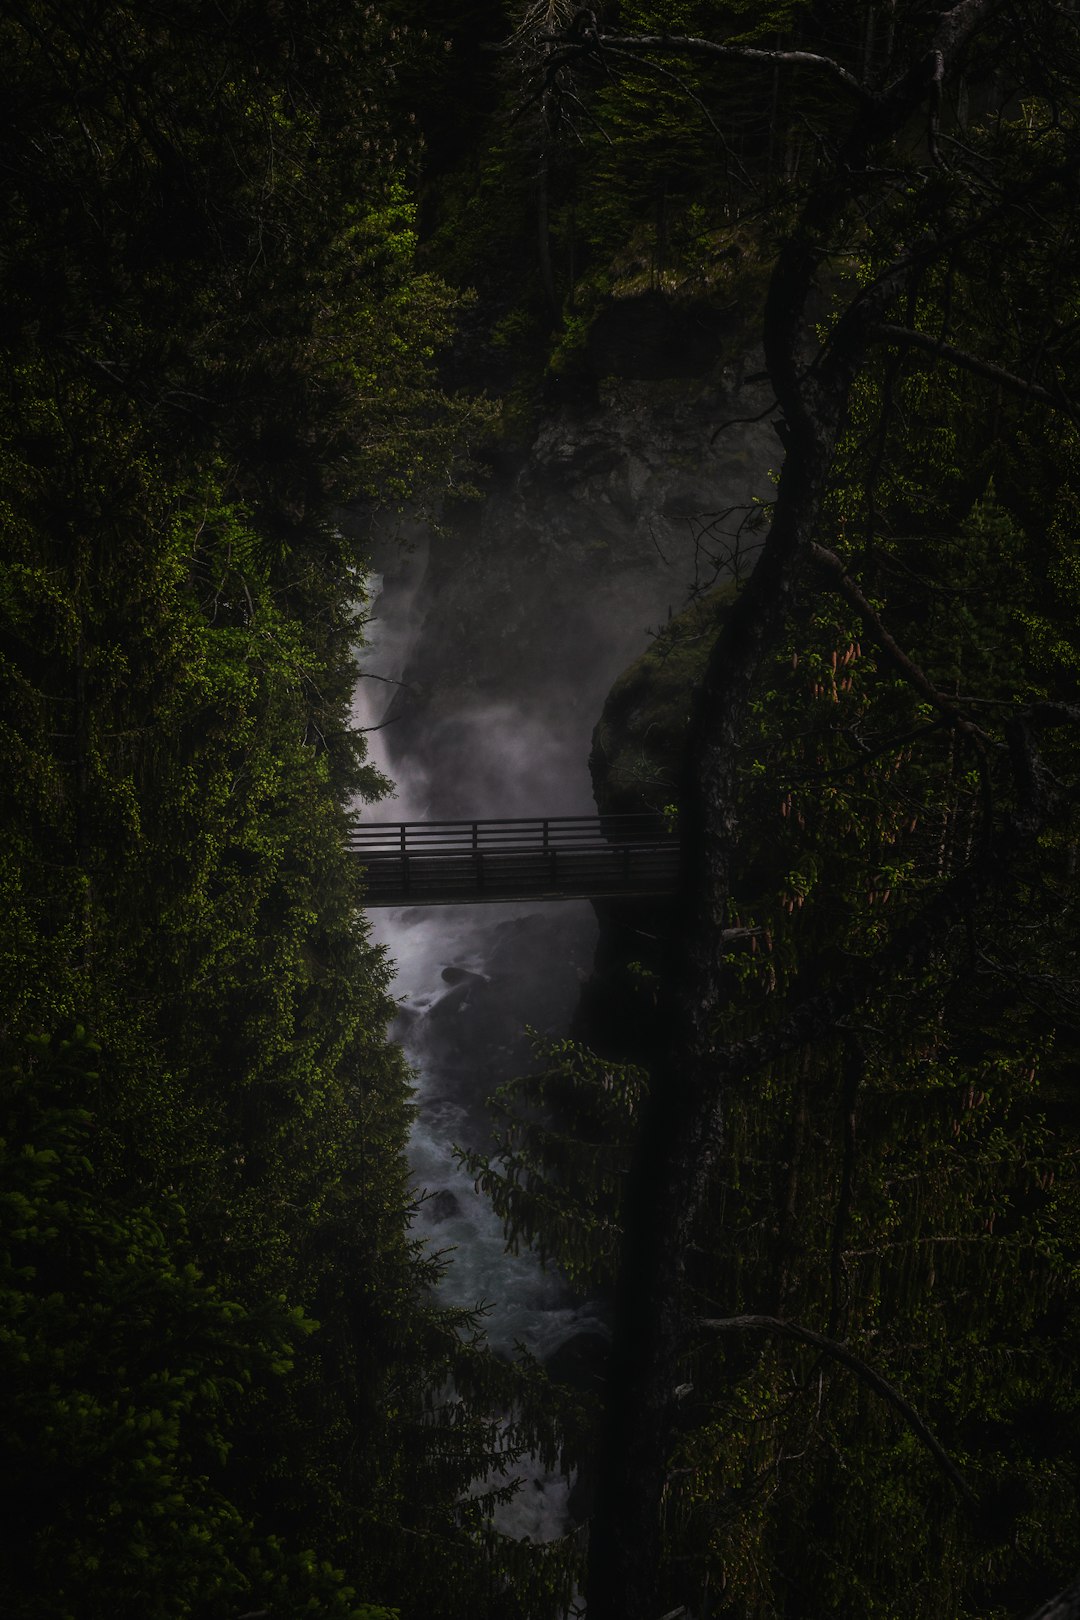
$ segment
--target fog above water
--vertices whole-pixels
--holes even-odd
[[[418,1115],[408,1155],[418,1188],[429,1195],[420,1210],[417,1229],[437,1248],[454,1250],[441,1290],[447,1304],[489,1307],[485,1328],[492,1347],[510,1355],[518,1341],[540,1356],[547,1355],[582,1325],[600,1327],[598,1311],[574,1304],[560,1279],[541,1270],[532,1255],[506,1255],[501,1224],[453,1157],[454,1146],[486,1147],[491,1134],[485,1099],[503,1081],[527,1069],[534,1059],[528,1028],[553,1036],[564,1033],[591,962],[597,923],[588,902],[375,908],[370,914],[373,938],[386,946],[396,966],[395,991],[402,1009],[390,1032],[402,1044],[417,1076]],[[443,792],[444,776],[427,768],[428,750],[398,756],[388,742],[392,727],[368,731],[370,758],[397,784],[394,798],[371,807],[370,819],[440,819],[460,814],[464,791],[470,816],[536,814],[537,797],[558,777],[566,809],[588,810],[587,771],[579,769],[577,787],[560,774],[564,753],[551,730],[505,704],[473,705],[453,740],[461,775]],[[364,663],[383,679],[360,681],[354,708],[356,724],[380,728],[408,662],[411,636],[386,610],[415,612],[412,584],[385,593],[377,575],[368,582],[373,598]]]
[[[685,606],[693,590],[723,576],[735,533],[754,496],[769,493],[767,470],[775,441],[766,424],[750,423],[718,445],[713,432],[718,418],[749,416],[761,409],[761,392],[726,374],[671,388],[626,382],[589,413],[546,422],[526,463],[440,535],[416,523],[377,523],[371,533],[370,611],[353,719],[366,730],[371,760],[395,783],[394,797],[364,810],[367,821],[532,817],[594,813],[588,763],[592,732],[614,679],[647,647],[650,632]],[[529,1026],[548,1039],[565,1036],[592,961],[598,926],[588,901],[372,910],[373,934],[395,961],[400,1012],[392,1028],[416,1073],[418,1113],[408,1153],[422,1202],[415,1229],[437,1250],[452,1250],[440,1294],[448,1304],[487,1307],[486,1330],[491,1347],[509,1356],[518,1342],[543,1358],[577,1335],[605,1331],[602,1305],[574,1299],[559,1277],[543,1272],[531,1254],[507,1255],[500,1224],[455,1160],[453,1146],[487,1149],[492,1129],[484,1101],[501,1082],[525,1072],[534,1061]],[[557,1477],[535,1474],[497,1522],[506,1533],[549,1537],[566,1528],[568,1485]]]

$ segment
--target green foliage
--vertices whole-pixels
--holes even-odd
[[[291,1372],[297,1348],[317,1325],[277,1299],[248,1308],[223,1296],[193,1264],[184,1212],[174,1195],[157,1199],[153,1207],[103,1195],[91,1163],[95,1116],[78,1102],[94,1079],[99,1049],[78,1030],[70,1040],[30,1042],[25,1059],[0,1075],[3,1136],[0,1148],[0,1358],[4,1396],[0,1421],[8,1483],[2,1575],[6,1611],[14,1618],[135,1612],[149,1616],[232,1615],[241,1607],[272,1603],[349,1620],[389,1620],[389,1611],[363,1607],[330,1564],[257,1532],[228,1494],[231,1441],[261,1393]]]
[[[345,844],[353,805],[385,790],[349,720],[363,616],[363,547],[337,528],[340,505],[361,495],[390,503],[453,475],[481,409],[443,396],[433,363],[456,318],[452,295],[415,264],[414,210],[402,174],[408,155],[390,111],[400,40],[374,13],[323,0],[288,8],[189,2],[163,18],[118,1],[93,15],[37,0],[0,21],[8,81],[0,203],[6,354],[0,377],[0,898],[10,1141],[11,1297],[16,1373],[6,1439],[34,1484],[19,1580],[27,1615],[281,1612],[366,1616],[354,1593],[417,1611],[429,1605],[449,1545],[460,1561],[462,1613],[492,1579],[485,1541],[457,1504],[497,1450],[496,1421],[478,1403],[441,1425],[426,1404],[461,1351],[456,1327],[425,1302],[437,1269],[407,1237],[411,1198],[403,1152],[412,1107],[402,1054],[387,1044],[389,967],[367,936],[360,869]],[[22,1067],[21,1043],[75,1027],[94,1030],[94,1063],[62,1059],[62,1098],[52,1105],[47,1056]]]
[[[496,1115],[498,1139],[497,1156],[468,1152],[460,1157],[505,1224],[509,1247],[516,1253],[522,1241],[536,1248],[543,1263],[551,1262],[585,1295],[611,1289],[618,1260],[620,1193],[646,1076],[632,1067],[605,1063],[571,1040],[538,1044],[537,1055],[543,1066],[537,1074],[505,1083],[491,1100]]]
[[[806,145],[806,110],[829,119],[830,102],[802,81],[769,94],[741,66],[667,55],[655,62],[611,51],[601,69],[572,70],[561,92],[537,100],[534,61],[525,49],[492,59],[500,76],[473,93],[481,106],[494,101],[485,123],[449,173],[442,173],[442,153],[433,154],[439,177],[431,199],[433,227],[425,253],[452,284],[478,288],[480,305],[471,362],[502,401],[502,438],[518,446],[533,437],[544,391],[592,382],[588,335],[613,300],[655,295],[723,310],[730,323],[730,355],[734,361],[756,342],[774,237],[788,209],[791,184]],[[627,32],[680,32],[756,45],[782,44],[806,25],[810,9],[800,0],[781,0],[767,8],[707,0],[703,5],[620,7],[618,28]],[[531,29],[543,33],[552,20],[545,8],[531,8]],[[524,21],[524,6],[500,31],[506,36]],[[468,16],[455,24],[454,35],[469,34]],[[765,208],[774,212],[763,230]]]
[[[1066,720],[1076,693],[1074,438],[1070,424],[1049,427],[1040,448],[1022,402],[988,394],[983,379],[923,356],[884,354],[869,363],[856,386],[819,542],[834,550],[869,598],[865,614],[809,578],[761,679],[739,742],[741,851],[727,914],[729,1002],[715,1042],[728,1051],[782,1026],[795,1007],[884,956],[856,1012],[785,1059],[726,1088],[723,1146],[688,1268],[694,1313],[704,1318],[757,1312],[795,1321],[846,1344],[901,1391],[945,1444],[979,1500],[972,1513],[897,1417],[846,1368],[785,1340],[702,1332],[689,1344],[664,1509],[670,1590],[691,1608],[721,1590],[726,1614],[762,1620],[789,1613],[998,1617],[1026,1610],[1070,1574],[1077,1503],[1075,1061],[1076,996],[1075,761]],[[614,685],[593,760],[604,807],[660,807],[678,778],[685,721],[711,639],[687,615]],[[611,1257],[588,1227],[589,1194],[565,1194],[567,1150],[529,1088],[519,1091],[506,1168],[487,1166],[487,1180],[510,1231],[537,1230],[554,1253],[580,1207],[597,1280]],[[1061,791],[1037,853],[986,866],[988,840],[1004,851],[1027,810],[1015,713],[1036,704],[1038,759]],[[962,340],[978,348],[975,319],[1005,321],[975,259],[940,280],[925,276],[917,309],[895,315],[937,332],[947,298]],[[641,1004],[657,960],[623,964]],[[935,905],[957,893],[954,926],[932,928]],[[630,1136],[624,1120],[606,1144],[626,1162]],[[882,620],[903,658],[884,645],[865,615]],[[968,728],[948,724],[948,705],[958,705]],[[1054,287],[1067,320],[1064,273]]]
[[[16,1615],[311,1613],[375,1620],[355,1590],[416,1615],[537,1617],[565,1607],[582,1549],[505,1545],[489,1522],[525,1449],[569,1462],[591,1421],[531,1367],[505,1368],[482,1352],[474,1316],[438,1313],[425,1296],[439,1269],[407,1237],[407,1074],[383,1035],[392,1004],[345,842],[350,804],[384,789],[348,719],[362,615],[362,549],[335,526],[338,507],[359,495],[393,503],[457,475],[458,445],[491,430],[487,410],[444,395],[433,361],[455,326],[455,298],[419,266],[395,78],[414,47],[367,7],[188,0],[165,17],[117,0],[89,16],[56,0],[33,0],[0,18],[8,97],[1,119],[5,363],[0,376],[0,977],[6,990],[0,1200],[8,1603]],[[695,1343],[667,1504],[669,1557],[693,1607],[707,1584],[733,1614],[993,1615],[1049,1588],[1071,1555],[1076,1503],[1075,811],[1064,803],[1037,852],[985,887],[932,953],[911,947],[869,991],[859,1017],[730,1094],[726,1138],[691,1277],[704,1314],[768,1308],[841,1336],[906,1390],[980,1490],[982,1519],[969,1524],[904,1429],[841,1371],[787,1345]],[[1005,716],[1017,699],[1072,703],[1077,665],[1076,429],[1042,427],[965,368],[885,349],[857,385],[829,500],[829,538],[940,696],[969,703],[980,745],[872,644],[854,612],[809,591],[794,607],[740,745],[744,852],[731,900],[733,1000],[717,1041],[769,1031],[807,985],[831,982],[897,941],[1025,808]],[[836,123],[832,102],[801,79],[768,97],[741,68],[666,57],[662,69],[627,62],[585,86],[583,126],[525,118],[461,164],[429,256],[459,283],[478,281],[515,433],[528,431],[545,369],[579,366],[606,300],[648,292],[736,305],[742,344],[797,185]],[[1076,365],[1075,113],[1032,104],[964,135],[1003,184],[992,241],[976,226],[986,195],[913,157],[873,221],[883,254],[921,234],[929,196],[957,245],[893,313],[933,342],[943,328],[1022,375],[1031,352],[1062,385]],[[565,1044],[549,1051],[540,1077],[506,1087],[503,1157],[469,1161],[510,1228],[590,1289],[611,1278],[622,1176],[644,1079]],[[621,691],[638,752],[618,766],[618,792],[668,809],[692,684],[715,612],[711,603],[658,639]],[[762,43],[800,30],[886,71],[869,12],[709,4],[623,7],[623,22]],[[1073,781],[1068,732],[1051,708],[1038,722],[1047,781]],[[873,279],[879,248],[862,236],[843,244]],[[630,964],[641,1003],[655,1000],[655,963]],[[896,39],[918,13],[896,8]]]
[[[914,364],[902,378],[870,370],[856,390],[850,435],[837,462],[829,544],[879,583],[871,606],[937,691],[973,706],[983,744],[953,731],[847,604],[808,590],[760,687],[742,746],[742,852],[728,923],[747,932],[728,960],[737,991],[718,1038],[731,1041],[772,1028],[811,985],[836,984],[855,964],[907,936],[913,940],[842,1028],[727,1091],[724,1153],[698,1244],[709,1257],[694,1274],[703,1316],[763,1312],[801,1322],[849,1345],[905,1393],[943,1441],[984,1504],[975,1520],[895,1418],[846,1370],[783,1342],[699,1339],[688,1354],[686,1379],[693,1384],[667,1512],[672,1555],[701,1558],[699,1581],[724,1582],[733,1615],[825,1612],[986,1616],[1024,1607],[1068,1572],[1076,1491],[1071,1323],[1077,1308],[1070,1208],[1075,1200],[1075,1124],[1061,1094],[1069,1059],[1053,1029],[1072,1025],[1076,890],[1068,877],[1076,811],[1065,801],[1037,861],[1003,876],[931,952],[919,949],[919,918],[976,860],[988,831],[1019,812],[1004,727],[1013,702],[1061,696],[1030,627],[1053,602],[1042,575],[1044,551],[991,481],[976,500],[956,468],[970,464],[957,424],[969,419],[948,389]],[[1034,1439],[1033,1408],[1046,1412],[1061,1445]],[[1039,734],[1046,758],[1068,774],[1051,728]]]

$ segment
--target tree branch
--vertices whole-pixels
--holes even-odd
[[[841,559],[834,552],[812,541],[809,547],[811,557],[831,578],[838,593],[856,609],[865,627],[904,679],[942,714],[952,728],[974,745],[977,755],[986,836],[989,837],[993,818],[993,803],[988,754],[989,737],[980,727],[960,713],[956,706],[942,695],[924,673],[903,650],[888,631],[879,615],[844,569]]]
[[[668,53],[686,55],[705,55],[717,60],[753,62],[769,65],[809,66],[832,78],[862,102],[872,104],[877,98],[855,75],[831,58],[811,52],[798,50],[771,50],[723,44],[696,36],[672,35],[627,35],[585,32],[575,44],[578,55],[610,48],[626,54]],[[546,36],[545,43],[564,45],[566,34]]]
[[[841,559],[833,552],[813,542],[809,549],[814,562],[831,577],[839,594],[858,611],[864,625],[903,677],[947,719],[951,727],[974,742],[979,758],[984,809],[989,827],[993,806],[988,777],[986,750],[991,738],[936,689],[924,673],[897,644],[855,582],[845,573]],[[1018,711],[1005,720],[1005,733],[1014,779],[1022,807],[1015,821],[1018,832],[1042,827],[1052,803],[1060,793],[1062,787],[1046,770],[1029,729],[1032,719],[1052,717],[1063,722],[1080,720],[1080,710],[1069,704],[1041,704]]]
[[[842,561],[837,554],[813,541],[808,550],[820,569],[829,576],[837,592],[855,609],[864,625],[892,664],[909,684],[947,719],[952,727],[981,745],[990,741],[985,732],[962,714],[949,700],[940,693],[926,675],[902,649],[885,626],[879,615],[844,568]]]
[[[679,1357],[691,1319],[685,1276],[696,1216],[706,1198],[719,1151],[721,1110],[730,1084],[826,1033],[862,1005],[890,973],[910,974],[950,948],[955,926],[1031,843],[1026,829],[1008,824],[971,865],[945,883],[869,957],[841,963],[814,957],[789,992],[774,1026],[726,1043],[721,1033],[725,1011],[737,1003],[738,987],[717,941],[727,922],[742,833],[737,763],[755,683],[790,614],[818,532],[838,439],[869,344],[902,287],[910,265],[905,253],[851,301],[831,330],[827,351],[807,367],[812,344],[820,352],[816,297],[854,199],[875,184],[880,154],[926,108],[941,52],[944,89],[952,81],[954,57],[1003,0],[962,0],[930,24],[933,33],[891,86],[877,93],[827,58],[662,37],[607,36],[622,51],[688,54],[767,68],[799,64],[842,85],[850,127],[837,131],[837,156],[805,190],[801,208],[774,261],[763,322],[766,367],[789,437],[767,541],[710,654],[695,700],[682,775],[680,830],[682,850],[681,916],[663,979],[661,1057],[646,1099],[623,1202],[623,1235],[586,1595],[592,1620],[647,1620],[663,1610],[661,1527]],[[604,39],[590,22],[592,42],[580,41],[602,64]]]
[[[789,1337],[808,1344],[849,1368],[894,1408],[932,1455],[942,1471],[970,1504],[977,1505],[978,1499],[946,1452],[908,1401],[881,1374],[842,1344],[792,1322],[765,1315],[742,1315],[729,1318],[699,1320],[699,1326],[715,1332],[762,1331]]]
[[[357,672],[360,679],[372,679],[386,684],[390,684],[408,689],[409,683],[393,678],[378,674],[373,671],[365,670],[361,670]]]
[[[1011,390],[1073,416],[1077,414],[1076,409],[1038,384],[1028,381],[996,365],[929,334],[887,323],[879,323],[870,332],[871,337],[885,340],[890,343],[920,349],[970,372],[987,378]]]
[[[1039,723],[1045,722],[1072,723],[1080,721],[1080,706],[1071,703],[1046,700],[1028,706],[1022,711],[1025,721]]]
[[[933,63],[928,100],[928,116],[927,143],[931,161],[936,165],[940,165],[939,134],[945,64],[943,52],[938,49],[932,52]]]
[[[1005,734],[1021,808],[1015,816],[1016,826],[1022,831],[1041,826],[1060,785],[1049,773],[1040,755],[1025,717],[1020,713],[1006,720]]]
[[[931,53],[932,66],[935,73],[939,54],[942,59],[942,67],[946,66],[978,28],[994,11],[1000,8],[1005,0],[959,0],[958,4],[941,14]]]

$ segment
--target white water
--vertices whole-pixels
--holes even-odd
[[[370,913],[373,940],[386,946],[396,968],[395,991],[402,1010],[391,1029],[416,1073],[418,1111],[407,1151],[418,1194],[424,1194],[415,1229],[437,1253],[451,1251],[439,1294],[448,1306],[483,1307],[486,1338],[496,1352],[512,1357],[519,1344],[542,1360],[577,1333],[606,1331],[599,1307],[574,1302],[564,1282],[527,1251],[508,1254],[501,1223],[454,1156],[455,1146],[485,1147],[491,1130],[483,1101],[496,1084],[521,1072],[529,1056],[525,1025],[564,1034],[595,943],[596,921],[587,902],[375,909]],[[353,708],[354,724],[368,729],[369,758],[397,783],[395,796],[370,808],[371,820],[421,819],[439,810],[422,761],[391,760],[382,724],[405,669],[418,625],[413,591],[395,590],[392,617],[379,615],[381,579],[368,580],[372,603],[361,667],[381,678],[360,680]],[[506,704],[471,714],[462,728],[462,769],[489,762],[475,771],[474,816],[511,814],[536,807],[537,779],[552,783],[557,746]],[[496,1511],[496,1525],[504,1534],[546,1540],[567,1530],[570,1481],[526,1463],[518,1467],[525,1483],[511,1503]],[[574,809],[589,809],[581,790]]]
[[[462,1081],[453,1052],[448,1060],[443,1051],[437,1008],[451,1024],[468,1019],[470,997],[492,985],[491,961],[500,956],[500,931],[508,921],[547,923],[545,906],[474,906],[381,910],[373,914],[373,937],[388,947],[397,964],[396,990],[404,1013],[392,1029],[417,1072],[418,1114],[408,1150],[417,1186],[431,1195],[420,1209],[418,1229],[438,1250],[452,1244],[455,1253],[441,1287],[442,1297],[452,1305],[487,1304],[486,1335],[493,1348],[511,1355],[518,1341],[538,1357],[546,1356],[575,1331],[600,1327],[599,1317],[591,1307],[574,1307],[557,1275],[543,1271],[529,1252],[506,1254],[501,1224],[453,1155],[454,1145],[481,1145],[486,1134],[482,1095],[476,1097]],[[451,986],[441,977],[445,969],[476,975]]]

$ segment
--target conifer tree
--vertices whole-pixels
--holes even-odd
[[[888,1303],[898,1326],[919,1303],[937,1237],[987,1197],[985,1234],[1022,1205],[1017,1252],[1042,1253],[1048,1167],[1039,1109],[1024,1102],[1025,1075],[1043,1074],[1047,1101],[1058,1092],[1041,1025],[1071,1029],[1072,640],[1049,579],[1076,542],[1057,525],[1051,565],[1045,538],[1046,496],[1068,482],[1075,409],[1074,92],[1080,58],[1074,21],[1037,5],[1014,15],[970,0],[932,19],[915,10],[803,17],[797,36],[746,40],[728,20],[706,35],[634,31],[584,11],[562,33],[537,34],[538,78],[554,95],[567,74],[615,79],[627,61],[779,79],[782,105],[808,138],[797,157],[729,196],[732,210],[766,207],[775,245],[761,331],[785,455],[764,550],[713,648],[698,692],[678,813],[684,851],[684,904],[664,978],[665,1055],[654,1070],[627,1187],[603,1460],[590,1546],[589,1615],[644,1616],[699,1599],[665,1563],[661,1519],[681,1493],[670,1470],[708,1467],[700,1453],[678,1457],[686,1356],[731,1355],[733,1368],[778,1369],[782,1349],[705,1351],[709,1334],[790,1327],[794,1280],[815,1242],[833,1277],[814,1328],[845,1327],[845,1231],[855,1209],[849,1150],[836,1138],[836,1188],[811,1192],[815,1109],[843,1121],[851,1094],[910,1095],[924,1112],[919,1182],[937,1213],[906,1259],[907,1279]],[[727,1157],[720,1120],[769,1075],[789,1110],[789,1194],[772,1189],[780,1220],[769,1309],[702,1308],[698,1252]],[[1062,1575],[1063,1543],[1035,1545],[1024,1574],[969,1549],[926,1604],[1030,1601]],[[857,1592],[746,1592],[747,1614],[870,1600],[872,1577]],[[951,1115],[960,1146],[937,1145],[934,1097],[964,1077],[980,1100]],[[887,1251],[872,1240],[859,1305],[874,1336]],[[1040,444],[1041,495],[1020,475],[1011,446]],[[1012,1131],[1022,1186],[1000,1182],[991,1167]],[[801,1198],[834,1211],[816,1240],[798,1230]],[[906,1578],[890,1553],[878,1570],[885,1613]],[[1053,1260],[1045,1283],[1070,1312],[1071,1262]],[[977,1413],[986,1384],[956,1392],[958,1412]],[[992,1096],[996,1124],[965,1121]],[[1040,1377],[1053,1386],[1053,1333]]]

